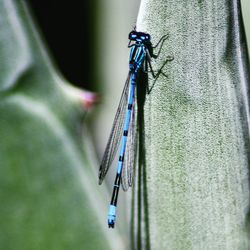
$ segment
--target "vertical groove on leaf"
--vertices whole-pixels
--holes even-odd
[[[160,69],[168,56],[174,56],[174,60],[164,66],[163,70],[167,77],[160,75],[150,94],[146,96],[144,107],[144,117],[140,129],[145,131],[141,132],[145,145],[140,145],[145,156],[145,164],[139,159],[139,167],[143,168],[144,174],[139,170],[139,174],[147,176],[143,183],[137,183],[134,209],[140,209],[135,214],[141,214],[142,219],[137,227],[134,224],[134,246],[139,245],[144,249],[249,249],[249,242],[246,230],[247,216],[249,204],[248,158],[249,146],[249,95],[248,91],[249,77],[246,43],[242,21],[239,0],[184,1],[180,0],[142,0],[137,25],[138,30],[150,33],[154,44],[165,34],[169,34],[169,38],[164,44],[162,52],[157,60],[152,63],[155,70]],[[141,208],[136,206],[141,194],[148,199]],[[148,216],[149,234],[147,230],[147,218]],[[152,87],[153,82],[149,77],[149,83]]]

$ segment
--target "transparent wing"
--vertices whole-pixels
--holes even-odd
[[[99,184],[101,184],[106,175],[107,172],[114,158],[122,136],[123,128],[124,121],[127,108],[129,89],[129,85],[130,81],[131,73],[129,72],[121,97],[118,108],[116,113],[111,131],[102,160],[99,170]]]
[[[127,144],[125,153],[124,164],[122,172],[122,179],[121,181],[123,190],[126,191],[133,185],[134,171],[135,162],[136,158],[137,146],[137,122],[135,100],[134,102],[131,115],[131,120],[129,129],[128,133]]]

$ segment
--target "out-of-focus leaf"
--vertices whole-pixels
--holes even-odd
[[[56,70],[48,56],[29,14],[25,1],[0,0],[0,7],[0,114],[0,198],[1,202],[0,211],[0,248],[13,250],[44,249],[117,249],[117,245],[122,249],[123,245],[120,237],[116,231],[108,232],[105,219],[107,208],[103,206],[105,193],[101,193],[97,185],[97,170],[93,167],[95,162],[91,156],[91,147],[85,129],[82,136],[82,119],[85,114],[82,105],[82,92],[68,85]]]

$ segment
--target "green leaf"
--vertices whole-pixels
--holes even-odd
[[[30,16],[25,1],[19,1],[1,0],[0,5],[0,87],[1,94],[0,109],[0,159],[1,163],[0,172],[0,243],[1,249],[44,249],[117,249],[117,245],[123,246],[117,231],[109,232],[106,225],[106,209],[104,199],[107,195],[97,186],[97,164],[92,155],[90,142],[86,128],[82,127],[82,119],[86,112],[83,108],[83,92],[69,85],[57,71],[51,61],[41,40]]]
[[[164,34],[169,34],[169,38],[164,44],[159,58],[152,63],[157,72],[166,61],[167,56],[173,56],[174,60],[164,66],[163,71],[167,77],[161,74],[155,83],[150,94],[146,96],[142,124],[139,166],[134,205],[134,247],[140,249],[249,249],[249,239],[247,232],[249,200],[248,152],[249,148],[249,99],[248,95],[249,73],[247,53],[239,0],[186,1],[142,0],[136,29],[150,33],[154,45]],[[149,80],[149,86],[153,85],[153,80]]]

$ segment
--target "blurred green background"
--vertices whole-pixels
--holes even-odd
[[[71,82],[77,86],[90,89],[101,93],[101,104],[95,109],[94,116],[88,114],[87,119],[90,124],[90,129],[95,149],[89,148],[93,155],[97,154],[100,159],[106,143],[116,108],[128,69],[128,62],[127,35],[135,26],[140,0],[112,0],[80,1],[64,4],[59,1],[30,1],[34,16],[57,65],[64,76]],[[72,209],[72,203],[71,199],[75,193],[78,200],[75,206],[78,210],[73,210],[75,215],[69,218],[69,224],[74,226],[74,231],[68,226],[70,233],[64,232],[74,239],[76,230],[81,243],[82,234],[78,230],[86,221],[82,215],[85,204],[85,197],[82,193],[82,184],[78,179],[78,171],[89,178],[93,191],[91,195],[92,200],[96,200],[98,205],[95,210],[100,210],[99,216],[94,222],[103,226],[105,238],[116,238],[109,235],[119,232],[124,241],[128,246],[130,213],[130,199],[131,191],[125,194],[121,192],[119,203],[119,219],[118,230],[111,232],[106,230],[106,212],[104,208],[108,209],[109,195],[103,195],[104,186],[99,187],[97,183],[98,159],[91,163],[88,170],[88,150],[82,152],[80,139],[75,134],[75,130],[80,128],[79,115],[80,111],[71,111],[75,108],[70,99],[63,100],[65,93],[59,89],[50,92],[51,96],[46,95],[48,91],[39,91],[46,83],[49,90],[56,80],[61,84],[62,79],[54,78],[47,79],[47,68],[43,68],[44,62],[40,62],[43,54],[32,53],[38,50],[39,45],[32,47],[36,38],[32,37],[33,31],[24,29],[30,36],[31,42],[24,43],[31,58],[35,57],[34,62],[43,69],[38,73],[34,67],[21,80],[29,86],[33,86],[32,74],[39,74],[36,89],[30,91],[30,98],[36,92],[35,98],[47,107],[60,122],[59,125],[63,128],[62,138],[66,135],[75,143],[72,151],[68,150],[69,143],[63,143],[58,139],[58,145],[51,144],[50,157],[55,157],[52,150],[62,145],[63,156],[70,152],[77,152],[77,157],[73,154],[75,158],[80,160],[75,163],[77,171],[73,168],[68,168],[72,163],[70,154],[65,161],[58,152],[58,159],[62,161],[61,163],[56,159],[57,164],[66,165],[62,180],[62,171],[53,172],[48,176],[49,171],[54,170],[54,164],[49,168],[50,159],[45,149],[43,156],[44,162],[49,162],[45,164],[37,160],[38,170],[44,170],[44,165],[49,169],[45,171],[28,173],[33,167],[32,162],[26,167],[27,160],[23,154],[23,171],[27,168],[27,177],[22,171],[17,182],[25,176],[24,182],[29,190],[33,192],[37,179],[41,181],[41,186],[37,186],[38,191],[46,186],[45,180],[51,176],[51,182],[54,186],[54,179],[58,172],[61,188],[54,192],[62,201],[59,205],[54,207],[53,213],[47,214],[45,209],[40,209],[44,206],[53,204],[53,198],[49,197],[45,190],[43,199],[38,199],[41,205],[35,200],[29,199],[31,210],[37,205],[37,210],[42,212],[45,220],[55,217],[59,214],[58,220],[63,223],[61,219],[69,215],[68,211]],[[47,150],[47,139],[53,138],[49,133],[52,126],[39,127],[45,119],[33,124],[36,111],[33,115],[16,115],[19,105],[18,101],[12,108],[14,120],[8,123],[11,113],[5,112],[8,103],[3,108],[3,112],[6,116],[3,132],[8,135],[12,133],[4,128],[11,129],[8,124],[14,125],[13,129],[18,135],[12,141],[26,142],[24,137],[21,141],[19,136],[26,133],[15,131],[15,122],[18,126],[22,120],[24,129],[28,136],[32,130],[35,135],[41,135],[41,141]],[[249,45],[250,39],[250,0],[242,0],[242,6]],[[18,145],[18,150],[14,151],[15,155],[27,149],[29,159],[33,158],[33,152],[39,152],[40,148],[31,147],[40,143],[36,141],[32,144]],[[17,214],[18,219],[24,218],[24,224],[29,225],[27,236],[33,229],[34,224],[40,229],[35,216],[31,224],[27,224],[26,217],[22,217]],[[107,183],[107,189],[111,194],[114,170],[106,178],[111,181]],[[26,94],[25,84],[15,91],[21,91]],[[64,231],[60,224],[56,224],[58,232]],[[18,201],[8,196],[7,199],[14,203]],[[5,220],[6,225],[11,227],[10,220]],[[27,125],[28,116],[30,117],[30,129]],[[28,27],[28,22],[21,23],[24,27]],[[43,20],[47,21],[47,29],[43,24]],[[30,219],[30,212],[24,214]],[[16,227],[16,222],[14,217],[12,223]],[[79,128],[75,126],[75,122],[79,122]],[[52,225],[48,234],[54,230]],[[44,228],[51,224],[44,223]],[[11,38],[11,42],[15,43],[15,39]],[[80,161],[84,159],[85,166]],[[19,47],[12,46],[18,51]],[[22,48],[20,48],[21,52],[26,53]],[[39,233],[33,238],[40,237]],[[65,210],[62,208],[65,201]],[[20,232],[17,226],[16,233]],[[41,8],[41,2],[45,4]],[[40,197],[40,193],[34,197]],[[42,201],[49,199],[47,203]],[[82,207],[76,206],[82,203]],[[47,103],[50,98],[51,103]],[[10,239],[14,236],[10,234]],[[57,234],[60,239],[61,234]],[[11,32],[7,29],[6,33]],[[12,64],[10,69],[14,68]]]

